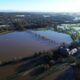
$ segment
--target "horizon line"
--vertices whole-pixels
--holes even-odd
[[[16,13],[20,12],[24,13],[22,12],[34,13],[80,13],[80,10],[79,12],[77,11],[65,11],[67,12],[63,11],[22,11],[10,10],[1,10],[0,13],[2,12],[6,13],[10,12],[8,13],[13,12],[18,12]]]

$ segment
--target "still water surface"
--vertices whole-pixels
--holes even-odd
[[[5,34],[1,34],[0,37],[0,60],[9,60],[14,58],[15,57],[24,57],[33,55],[36,51],[37,52],[45,50],[53,49],[57,47],[58,46],[53,43],[54,42],[49,42],[49,40],[44,39],[38,36],[37,36],[34,34],[28,31],[25,31],[21,32],[12,32]],[[69,42],[72,42],[72,38],[71,40],[70,36],[68,36],[66,37],[65,35],[60,38],[60,35],[51,31],[52,32],[48,31],[44,32],[46,31],[38,31],[34,33],[39,34],[42,36],[46,36],[51,39],[54,40],[56,39],[57,42],[62,41],[64,40],[61,40],[67,38],[68,43]],[[55,38],[54,36],[55,33]]]
[[[26,56],[24,57],[29,56],[33,54],[34,54],[34,52],[42,51],[43,50],[47,50],[53,47],[51,47],[51,46],[46,43],[43,42],[45,41],[39,40],[35,37],[37,36],[32,35],[31,33],[27,32],[23,31],[25,32],[13,32],[1,35],[0,36],[0,60],[7,60],[5,59],[9,60],[15,57],[21,57],[21,56],[23,57]]]

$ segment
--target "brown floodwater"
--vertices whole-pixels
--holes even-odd
[[[6,34],[1,34],[0,37],[0,60],[10,60],[16,57],[25,57],[33,55],[35,52],[44,51],[52,49],[54,49],[59,46],[64,42],[68,44],[70,44],[72,41],[71,37],[69,35],[65,34],[52,31],[48,30],[38,31],[34,31],[30,30],[32,31],[27,30],[29,31],[16,32],[18,31],[8,33]]]
[[[48,30],[46,31],[27,31],[17,32],[17,31],[4,34],[0,34],[0,60],[2,61],[7,60],[11,60],[15,58],[13,57],[25,57],[33,55],[35,52],[43,51],[47,51],[51,49],[55,49],[57,47],[63,42],[64,42],[64,41],[69,43],[69,45],[72,41],[71,37],[68,35],[59,33],[52,31],[48,31]],[[20,62],[22,63],[17,63],[12,65],[8,65],[3,67],[0,67],[0,80],[6,79],[7,76],[14,75],[16,71],[16,68],[20,65],[24,64],[26,62]],[[30,77],[29,76],[29,75],[22,77],[21,75],[19,80],[24,80]]]
[[[33,55],[36,51],[37,52],[50,49],[53,47],[51,46],[46,42],[44,40],[38,39],[35,35],[28,32],[29,31],[24,31],[22,32],[12,32],[5,34],[1,34],[0,37],[0,60],[10,60],[14,58],[15,57],[24,57]]]

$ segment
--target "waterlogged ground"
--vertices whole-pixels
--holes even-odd
[[[54,42],[56,46],[56,44],[59,45],[63,43],[63,42],[67,44],[69,44],[73,41],[70,36],[64,33],[57,32],[49,30],[39,30],[37,31],[32,31],[33,33],[38,35],[44,37],[45,41],[47,38],[48,40],[53,42],[53,44]]]
[[[6,60],[6,61],[9,60],[14,59],[14,57],[24,57],[33,55],[35,52],[44,51],[44,50],[46,51],[48,50],[57,48],[59,45],[65,41],[69,43],[73,42],[72,41],[72,40],[69,35],[64,34],[55,32],[53,31],[48,30],[42,31],[37,31],[27,30],[29,31],[16,32],[12,32],[4,34],[1,34],[0,37],[0,59],[1,61]],[[14,65],[9,65],[2,67],[0,67],[0,79],[4,79],[8,77],[6,76],[10,76],[11,78],[11,74],[13,76],[15,74],[16,70],[16,68],[20,65],[24,64],[26,62],[20,62],[22,63],[12,64]],[[23,76],[22,79],[23,80]]]
[[[15,57],[24,57],[33,55],[36,51],[37,52],[50,49],[52,48],[52,46],[48,44],[48,43],[43,40],[39,39],[33,34],[30,33],[26,31],[22,32],[13,32],[5,34],[2,35],[1,33],[0,38],[0,60],[9,60],[14,58]]]
[[[54,49],[64,42],[70,44],[72,41],[71,37],[68,35],[52,31],[48,30],[35,31],[31,31],[27,30],[29,31],[16,32],[12,32],[5,34],[1,34],[0,37],[0,60],[9,60],[14,58],[15,57],[21,57],[30,56],[34,54],[36,52],[43,51],[51,49]]]

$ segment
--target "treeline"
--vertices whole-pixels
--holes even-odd
[[[19,30],[30,29],[34,28],[49,27],[55,27],[60,24],[67,22],[65,21],[72,22],[73,21],[73,17],[69,15],[58,14],[54,14],[53,15],[51,14],[50,14],[46,13],[48,14],[42,13],[43,14],[37,13],[2,13],[4,14],[0,14],[0,25],[10,25],[10,27],[6,30],[12,30],[10,29],[15,30]]]

